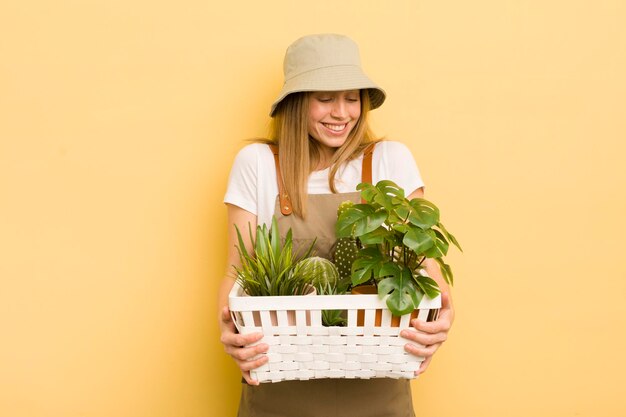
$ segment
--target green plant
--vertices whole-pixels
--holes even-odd
[[[343,293],[347,291],[351,284],[351,270],[353,262],[355,261],[359,250],[357,239],[352,236],[338,238],[334,246],[331,257],[332,261],[336,266],[339,274],[340,286],[339,290]],[[337,215],[339,217],[355,204],[351,201],[344,201],[338,206]]]
[[[318,295],[329,295],[344,294],[347,289],[347,285],[343,285],[339,275],[337,266],[329,260],[321,257],[310,257],[300,261],[296,266],[296,270],[300,273],[312,279],[310,282],[316,289]],[[322,322],[324,326],[342,326],[347,323],[342,310],[321,310]]]
[[[321,310],[322,320],[322,324],[325,326],[345,326],[347,323],[347,321],[344,310]],[[337,286],[334,286],[329,283],[316,287],[318,295],[331,295],[344,294],[346,291],[340,291]]]
[[[351,279],[354,286],[369,282],[376,284],[380,298],[388,295],[387,306],[394,315],[406,314],[417,308],[423,296],[436,297],[440,292],[438,284],[426,274],[423,265],[426,259],[432,258],[439,264],[444,280],[450,284],[454,283],[452,269],[443,260],[451,243],[461,250],[460,246],[454,236],[448,232],[440,221],[440,210],[430,201],[420,198],[409,200],[405,197],[403,189],[393,182],[388,180],[379,182],[375,185],[362,183],[357,186],[365,203],[353,205],[339,215],[336,225],[336,231],[338,239],[350,237],[357,238],[362,246],[359,250],[356,259],[352,264]]]
[[[302,256],[296,256],[293,251],[292,233],[291,229],[287,232],[284,244],[281,243],[277,222],[273,217],[271,228],[267,228],[265,224],[256,227],[256,237],[253,237],[251,227],[249,227],[250,239],[254,242],[253,253],[248,253],[238,228],[236,227],[238,242],[237,248],[241,263],[240,267],[234,267],[237,281],[246,293],[251,296],[303,295],[309,291],[313,278],[310,272],[302,268],[296,268],[297,263],[301,260],[310,256],[313,247],[313,243]]]

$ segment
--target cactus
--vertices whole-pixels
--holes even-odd
[[[327,259],[319,257],[311,257],[301,260],[296,266],[296,273],[307,277],[309,283],[318,289],[318,293],[322,293],[321,289],[330,287],[331,288],[336,288],[339,280],[339,276],[337,268],[332,262]]]
[[[356,238],[346,237],[337,240],[334,246],[334,250],[332,256],[332,260],[337,268],[339,276],[339,288],[343,291],[347,291],[351,283],[351,279],[352,265],[357,256],[359,249]]]
[[[345,237],[343,238],[339,238],[335,243],[331,252],[331,258],[333,262],[337,267],[339,274],[339,290],[342,292],[346,292],[349,288],[351,284],[351,276],[352,264],[356,258],[359,248],[357,240],[351,237]],[[337,213],[338,218],[354,205],[353,201],[348,200],[343,202],[338,206]]]
[[[329,295],[342,294],[338,291],[339,277],[337,266],[327,259],[319,257],[310,257],[299,262],[296,266],[296,270],[310,278],[310,284],[315,287],[318,295]],[[344,311],[340,310],[322,310],[322,324],[325,326],[345,326],[346,322]]]
[[[338,217],[342,215],[347,209],[351,208],[354,204],[354,202],[349,200],[345,201],[344,201],[338,206],[337,215]]]

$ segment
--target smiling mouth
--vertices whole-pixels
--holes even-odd
[[[340,132],[346,128],[347,124],[348,123],[340,124],[334,124],[322,123],[322,125],[331,130],[336,132]]]

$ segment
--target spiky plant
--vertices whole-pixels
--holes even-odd
[[[307,275],[305,271],[296,268],[296,264],[301,260],[310,256],[313,247],[313,243],[302,256],[296,256],[293,251],[292,230],[288,230],[284,244],[282,245],[276,219],[273,217],[271,228],[267,228],[265,224],[257,226],[255,237],[252,233],[252,229],[249,225],[250,239],[254,242],[253,253],[248,253],[239,230],[236,226],[238,241],[237,249],[241,263],[240,267],[234,267],[237,281],[246,293],[251,296],[267,296],[300,295],[306,294],[310,289],[311,276]]]

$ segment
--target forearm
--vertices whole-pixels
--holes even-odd
[[[229,303],[229,294],[236,280],[231,276],[227,274],[222,280],[218,292],[218,317],[221,317],[222,312],[224,307],[227,307]]]

